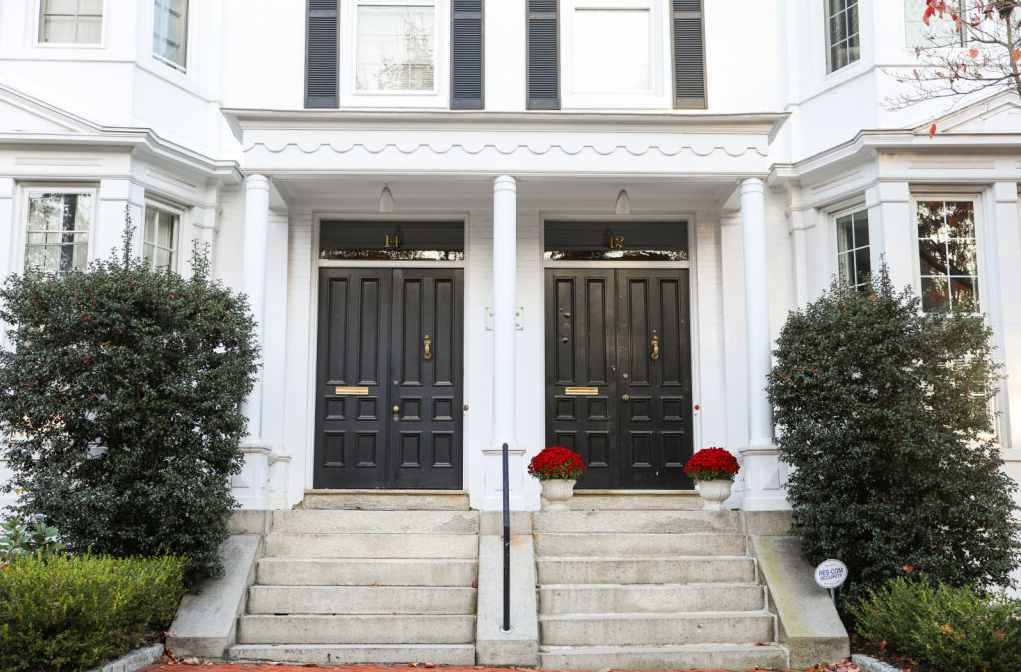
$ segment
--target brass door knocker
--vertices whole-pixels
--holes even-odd
[[[424,350],[423,359],[428,360],[432,358],[431,350],[431,346],[432,342],[430,336],[426,334],[423,340],[424,346]]]
[[[659,341],[658,336],[654,333],[651,343],[653,349],[652,350],[651,359],[656,360],[659,358]]]

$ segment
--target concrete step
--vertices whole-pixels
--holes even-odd
[[[477,590],[472,588],[411,586],[405,587],[377,586],[257,586],[249,588],[248,613],[253,615],[266,614],[394,614],[475,614]]]
[[[645,613],[723,611],[762,611],[765,607],[764,587],[753,584],[588,585],[553,585],[545,584],[539,590],[539,612],[544,615],[579,613],[610,614],[615,613]]]
[[[607,556],[626,557],[663,557],[716,555],[744,555],[747,551],[745,535],[739,534],[680,534],[558,533],[536,534],[536,555],[541,556],[566,556],[593,557]]]
[[[475,511],[378,511],[352,510],[280,510],[273,512],[271,532],[331,534],[335,533],[432,534],[477,534],[479,530],[479,514]]]
[[[228,660],[238,662],[279,662],[305,664],[330,665],[368,663],[388,664],[417,663],[458,666],[473,666],[475,662],[475,644],[420,644],[386,645],[357,644],[347,645],[325,644],[283,645],[249,644],[232,646],[228,651]]]
[[[466,491],[450,490],[423,490],[397,489],[393,490],[363,489],[361,490],[310,490],[305,492],[302,508],[308,510],[394,510],[399,511],[418,510],[441,511],[469,511],[469,497]]]
[[[477,581],[477,561],[473,559],[313,559],[288,558],[264,558],[258,561],[256,583],[261,585],[322,586],[371,586],[375,584],[382,586],[451,586],[468,587]]]
[[[774,641],[773,615],[764,612],[712,612],[656,614],[581,614],[539,615],[540,643],[547,646],[614,646],[637,645],[682,645],[715,643],[748,644]]]
[[[265,537],[265,557],[315,558],[478,558],[478,535],[464,534],[318,534],[272,533]]]
[[[737,534],[743,533],[739,512],[733,511],[708,511],[694,510],[660,511],[656,510],[634,511],[603,510],[599,511],[573,511],[533,512],[533,533],[615,533],[622,534],[655,533],[677,534],[692,533],[714,533]]]
[[[701,509],[703,504],[697,490],[574,490],[573,496],[566,502],[571,510],[688,510]]]
[[[756,583],[754,565],[752,558],[729,556],[708,556],[702,557],[652,558],[589,558],[539,557],[536,561],[539,584],[677,584],[700,583]]]
[[[469,644],[475,642],[475,615],[305,615],[244,615],[238,621],[238,644],[245,644],[456,644]]]
[[[773,669],[787,669],[789,665],[787,649],[775,644],[764,646],[716,644],[711,646],[699,645],[680,646],[562,647],[544,646],[540,648],[539,668],[550,670],[596,670],[609,668],[619,670],[674,670],[697,669],[726,670]]]

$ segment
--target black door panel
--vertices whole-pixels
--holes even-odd
[[[688,489],[693,485],[683,473],[683,466],[693,451],[688,291],[688,271],[683,269],[549,269],[546,274],[547,340],[547,440],[550,445],[561,445],[580,453],[587,466],[578,488]]]
[[[460,488],[462,480],[462,331],[463,271],[459,269],[320,269],[320,280],[314,482],[315,488]],[[431,339],[428,355],[425,350],[425,336]]]

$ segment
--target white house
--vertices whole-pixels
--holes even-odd
[[[693,487],[680,468],[695,449],[723,445],[739,455],[744,469],[728,507],[750,512],[788,509],[764,386],[773,340],[789,312],[815,298],[836,273],[852,283],[885,260],[897,285],[914,286],[927,310],[962,303],[987,315],[1008,378],[992,404],[1000,413],[997,432],[1011,475],[1021,479],[1021,328],[1021,222],[1021,101],[1009,93],[950,109],[943,101],[890,112],[883,101],[907,87],[888,72],[915,67],[923,0],[766,0],[739,4],[686,0],[3,0],[0,4],[0,277],[36,264],[55,269],[81,266],[116,249],[129,206],[144,258],[187,274],[192,243],[211,246],[214,275],[249,295],[258,324],[264,362],[246,410],[251,422],[244,469],[233,485],[245,509],[292,509],[317,490],[464,491],[473,510],[501,509],[501,445],[510,444],[510,507],[523,512],[539,508],[539,485],[524,474],[528,459],[546,445],[572,446],[589,464],[579,488],[632,497],[649,490],[683,495]],[[551,659],[543,666],[626,667],[638,659]],[[479,598],[478,660],[535,664],[535,659],[485,657],[483,599]],[[489,582],[484,545],[478,548],[480,592]],[[796,656],[736,659],[788,665]]]

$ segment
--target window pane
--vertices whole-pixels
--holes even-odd
[[[948,292],[946,279],[941,277],[927,277],[923,276],[921,279],[921,287],[922,309],[925,311],[940,310],[949,308]]]
[[[79,43],[97,44],[101,42],[102,22],[102,17],[79,17],[78,24],[76,41]]]
[[[147,207],[145,211],[145,219],[143,235],[143,241],[147,243],[151,243],[155,242],[156,236],[155,232],[157,212],[154,208]]]
[[[75,39],[75,20],[73,16],[48,16],[44,18],[43,35],[43,42],[52,43],[74,43]]]
[[[973,275],[977,274],[977,253],[975,239],[952,239],[947,243],[949,266],[949,271],[951,275]]]
[[[154,54],[184,68],[185,62],[187,4],[185,0],[156,0],[153,39],[153,49]]]
[[[77,0],[45,0],[43,10],[43,14],[60,14],[74,16],[78,8]]]
[[[946,247],[944,243],[934,241],[930,239],[921,239],[919,242],[919,248],[920,270],[922,275],[946,274],[947,270]]]
[[[838,254],[838,276],[841,282],[851,285],[855,284],[854,275],[854,260],[851,252]]]
[[[143,259],[151,265],[154,258],[154,246],[148,242],[143,245]]]
[[[157,231],[157,245],[168,249],[173,247],[173,234],[175,227],[176,217],[165,213],[161,213],[159,224]]]
[[[854,229],[854,239],[856,247],[866,246],[869,244],[868,225],[868,214],[867,210],[857,212],[853,214]]]
[[[393,5],[395,6],[362,6],[358,8],[358,31],[356,49],[356,89],[366,91],[430,91],[434,89],[434,7]]]
[[[977,277],[951,277],[950,284],[952,295],[952,306],[954,310],[966,312],[977,312],[979,307]]]
[[[79,15],[90,15],[101,16],[103,8],[103,0],[78,0],[78,11]]]
[[[851,250],[855,247],[853,236],[852,217],[850,215],[839,218],[837,222],[838,252],[845,252]]]
[[[156,250],[155,263],[156,266],[170,266],[170,253],[168,250],[157,248]]]
[[[871,272],[871,265],[869,247],[862,247],[855,251],[855,262],[856,276],[854,280],[854,284],[861,284],[866,282]]]
[[[931,17],[928,26],[921,20],[926,8],[926,0],[905,0],[905,21],[906,43],[908,47],[960,46],[964,42],[963,33],[956,30],[955,22],[951,17],[951,12],[946,11],[941,19],[938,13]]]
[[[973,204],[969,201],[959,202],[947,202],[944,206],[944,210],[946,214],[946,219],[947,235],[950,237],[965,238],[973,238],[975,235],[974,220],[974,211]]]
[[[26,264],[39,266],[51,270],[64,270],[85,267],[88,255],[88,233],[92,217],[92,196],[88,194],[60,193],[35,193],[29,195],[29,207],[26,243]]]
[[[573,89],[581,93],[616,93],[643,92],[651,90],[651,57],[650,18],[648,10],[622,10],[585,9],[575,11],[572,41]]]
[[[939,240],[943,235],[944,216],[943,209],[943,203],[939,201],[920,201],[917,205],[917,209],[919,233],[919,238],[930,238],[934,240]]]

